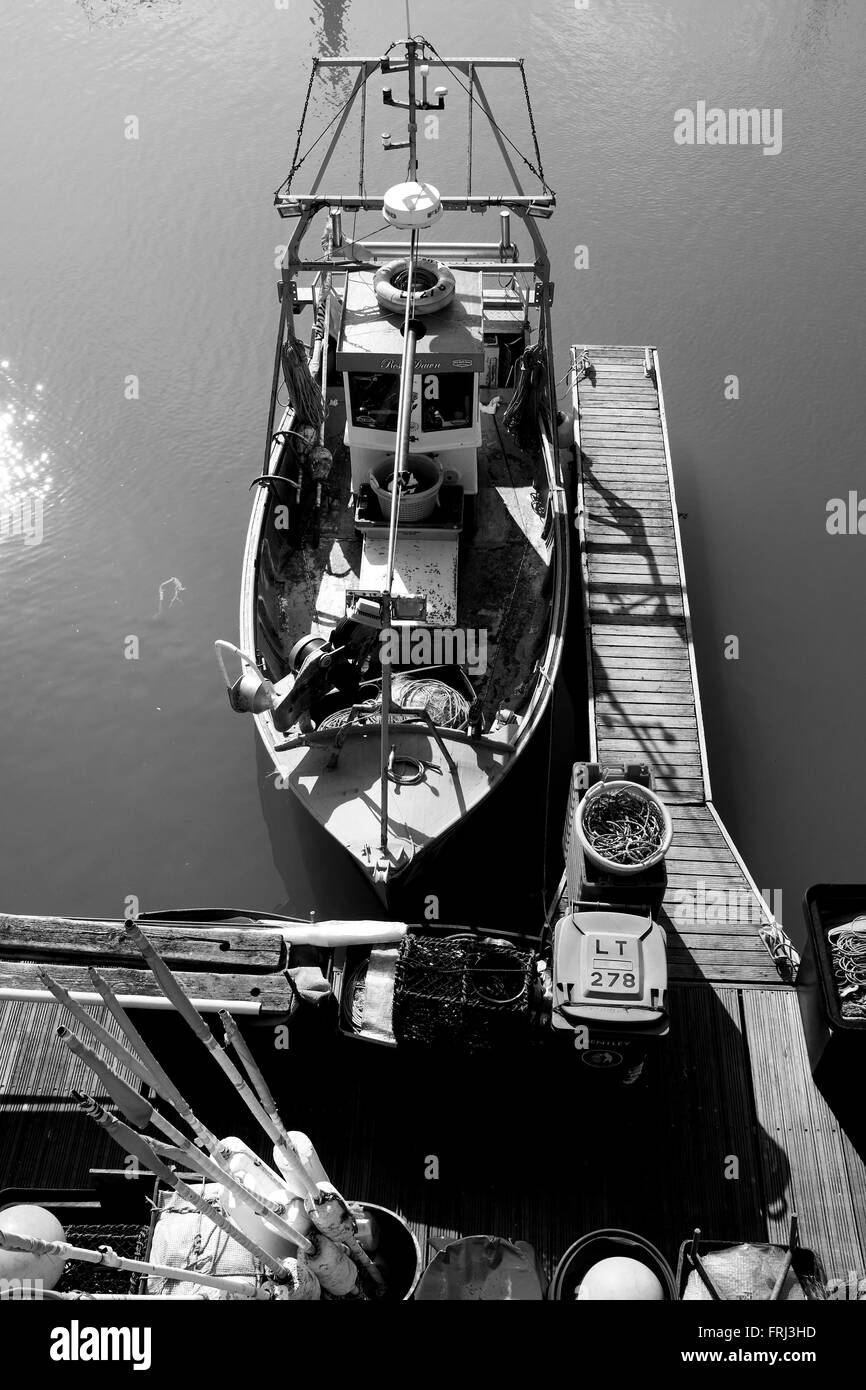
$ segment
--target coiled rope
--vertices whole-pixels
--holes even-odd
[[[837,989],[842,1005],[842,1017],[866,1019],[866,915],[862,915],[845,924],[827,932]]]

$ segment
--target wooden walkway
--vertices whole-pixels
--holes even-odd
[[[668,885],[659,919],[668,931],[673,1023],[671,1057],[684,1093],[659,1106],[684,1148],[673,1168],[697,1211],[703,1202],[713,1225],[723,1219],[714,1173],[722,1148],[739,1159],[744,1204],[737,1229],[744,1239],[753,1217],[768,1238],[784,1241],[792,1210],[800,1213],[804,1243],[817,1250],[830,1276],[866,1270],[866,1176],[864,1135],[853,1143],[812,1082],[795,992],[784,967],[787,938],[755,885],[713,804],[693,644],[677,506],[657,352],[652,348],[589,346],[589,367],[576,373],[574,396],[578,475],[578,518],[589,698],[590,760],[607,766],[647,762],[673,817],[674,838],[667,859]],[[686,1094],[700,1073],[708,1090],[694,1117]],[[681,1029],[692,1031],[693,1056]],[[691,1162],[700,1153],[697,1182]]]
[[[672,978],[766,987],[780,984],[778,969],[759,932],[776,929],[772,915],[748,873],[712,803],[672,469],[657,356],[653,348],[592,346],[587,349],[591,366],[574,385],[575,433],[578,455],[578,519],[589,686],[590,760],[614,767],[629,763],[648,763],[653,770],[654,785],[669,805],[674,819],[674,839],[668,859],[668,888],[661,920],[670,934]]]

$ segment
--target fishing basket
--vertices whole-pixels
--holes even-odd
[[[468,934],[442,938],[410,933],[403,939],[396,965],[392,1024],[395,1040],[402,1045],[444,1046],[480,1050],[525,1042],[530,1036],[534,1002],[535,954],[517,949],[511,944]]]
[[[399,523],[404,524],[427,519],[435,509],[438,497],[444,478],[444,469],[439,461],[426,454],[418,454],[407,457],[405,468],[398,478],[399,499],[398,506]],[[372,469],[370,475],[370,485],[383,517],[389,520],[391,511],[392,481],[396,456],[390,455]]]
[[[670,846],[673,832],[671,817],[663,801],[650,788],[626,780],[599,781],[591,786],[579,804],[575,821],[575,833],[584,853],[591,863],[607,874],[628,876],[643,873],[662,861]]]

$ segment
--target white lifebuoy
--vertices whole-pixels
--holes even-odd
[[[437,312],[449,304],[455,293],[455,281],[453,273],[447,265],[432,258],[420,258],[416,261],[413,300],[414,313],[420,317]],[[396,259],[379,268],[374,275],[373,288],[380,306],[391,312],[404,313],[406,301],[406,283],[409,264],[408,259]]]

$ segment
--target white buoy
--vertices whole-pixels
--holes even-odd
[[[663,1301],[664,1291],[659,1280],[650,1268],[640,1261],[629,1257],[614,1256],[599,1261],[588,1270],[580,1286],[577,1296],[578,1301]]]
[[[41,1255],[30,1252],[0,1250],[0,1281],[40,1281],[46,1290],[54,1289],[61,1276],[66,1262],[62,1256]],[[34,1205],[19,1205],[7,1207],[0,1212],[0,1230],[10,1234],[17,1234],[51,1242],[65,1241],[65,1232],[60,1222],[54,1214],[44,1208]]]
[[[303,1208],[302,1195],[287,1189],[286,1183],[241,1140],[233,1136],[220,1140],[221,1146],[227,1157],[227,1167],[238,1182],[253,1194],[288,1206],[286,1218],[304,1234],[311,1228],[311,1223]],[[297,1248],[264,1216],[259,1216],[246,1206],[228,1189],[221,1188],[220,1204],[225,1212],[243,1232],[278,1259],[293,1257]]]

